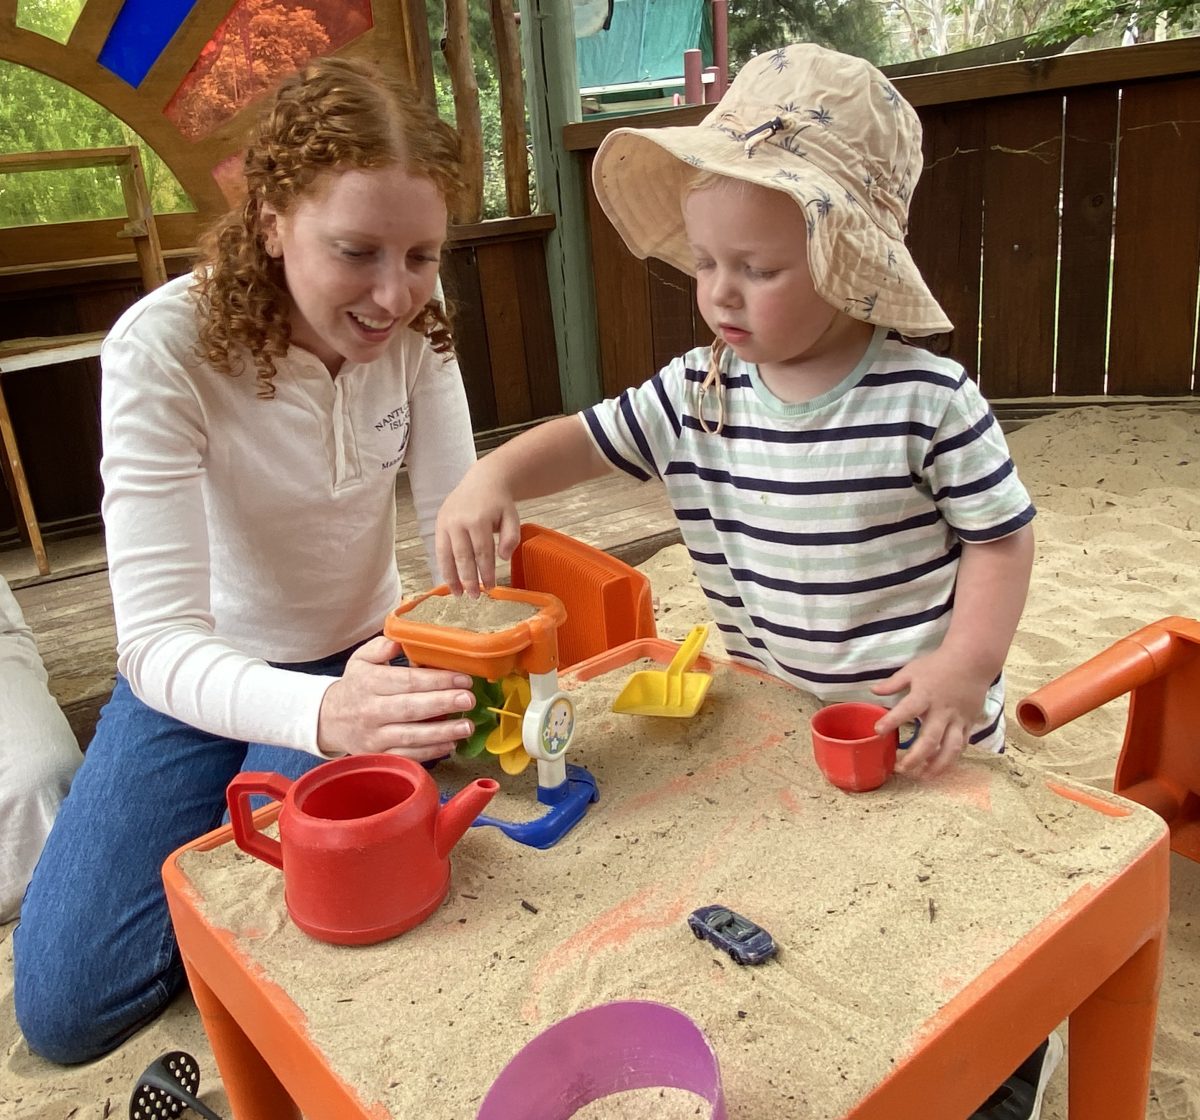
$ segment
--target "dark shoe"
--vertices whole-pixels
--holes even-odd
[[[1052,1033],[1016,1071],[972,1115],[970,1120],[1039,1120],[1044,1095],[1051,1076],[1061,1061],[1064,1047],[1058,1034]]]

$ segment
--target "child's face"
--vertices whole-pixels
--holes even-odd
[[[765,378],[777,381],[800,378],[815,367],[823,368],[849,348],[847,374],[864,351],[871,327],[834,309],[815,291],[807,259],[807,234],[804,214],[796,200],[779,191],[731,179],[688,192],[683,203],[684,224],[695,256],[699,309],[710,328],[743,360],[758,365]]]
[[[430,179],[414,175],[397,165],[368,170],[356,169],[327,173],[284,214],[264,208],[265,231],[278,237],[291,301],[292,341],[317,355],[334,374],[344,361],[367,362],[379,357],[396,331],[404,329],[433,295],[447,225],[447,209],[439,190]]]

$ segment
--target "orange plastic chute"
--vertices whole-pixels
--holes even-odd
[[[1169,824],[1172,850],[1200,862],[1200,621],[1172,615],[1136,631],[1017,703],[1017,720],[1030,733],[1039,737],[1127,692],[1131,694],[1124,742],[1114,776],[1114,792],[1154,809]]]

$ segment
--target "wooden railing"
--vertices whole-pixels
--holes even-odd
[[[1054,401],[1079,395],[1186,397],[1196,392],[1197,280],[1200,255],[1200,40],[1187,40],[896,79],[896,86],[917,108],[924,125],[925,172],[914,198],[909,239],[915,258],[957,328],[943,348],[963,362],[991,398]],[[603,383],[607,395],[639,382],[674,355],[712,339],[695,309],[694,281],[657,261],[637,261],[624,247],[588,189]],[[698,107],[568,126],[565,142],[589,163],[603,136],[614,127],[696,123],[709,109]]]

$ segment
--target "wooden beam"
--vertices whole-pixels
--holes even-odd
[[[1200,70],[1200,39],[1186,38],[1172,41],[999,64],[993,66],[895,78],[894,85],[915,106],[1012,96],[1041,91],[1110,83],[1124,83]]]
[[[465,196],[458,204],[451,220],[467,223],[478,222],[482,216],[483,175],[482,131],[478,89],[475,77],[469,30],[467,0],[443,0],[446,22],[443,49],[452,84],[455,109],[455,125],[461,141],[463,179],[466,187]]]
[[[105,148],[58,151],[24,152],[0,154],[0,173],[73,169],[88,167],[116,166],[128,161],[136,150],[129,147],[110,147]]]
[[[70,34],[67,45],[72,52],[80,52],[85,58],[95,61],[107,40],[113,24],[125,0],[87,0]]]
[[[581,161],[569,155],[563,145],[564,126],[579,120],[580,102],[576,68],[573,9],[570,0],[523,0],[521,25],[522,54],[526,62],[526,99],[528,105],[540,210],[555,213],[558,224],[547,240],[547,266],[564,409],[572,413],[599,400],[600,384],[595,303],[591,275],[585,194]]]
[[[508,216],[521,216],[530,214],[529,173],[520,51],[512,0],[491,0],[490,11],[497,56],[504,169]]]
[[[448,244],[460,246],[508,240],[526,239],[553,231],[556,224],[555,215],[547,212],[520,217],[493,219],[476,223],[450,226]]]

